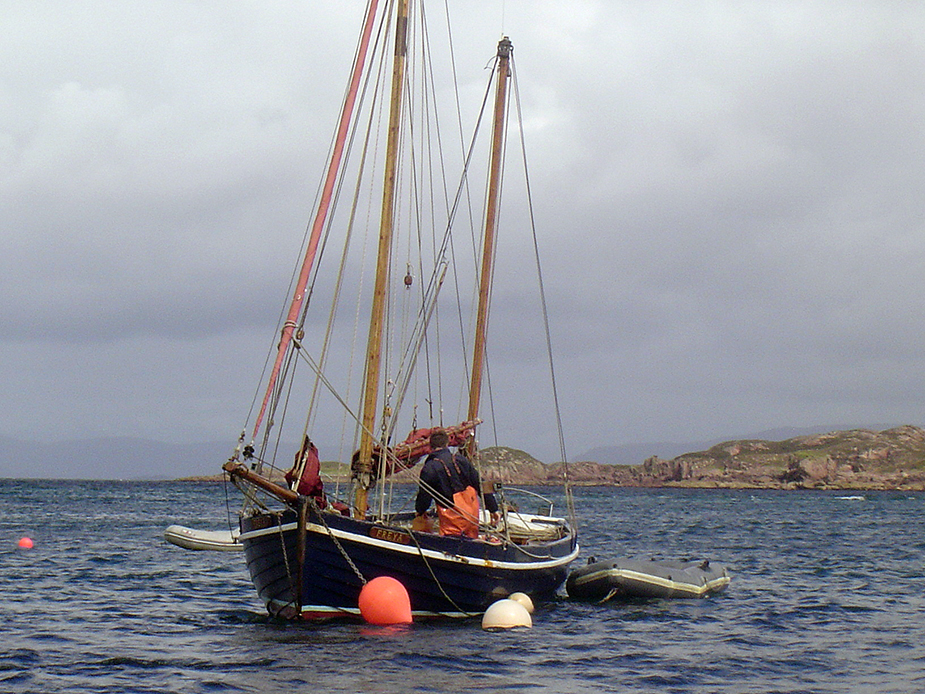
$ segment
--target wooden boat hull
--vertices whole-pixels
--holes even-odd
[[[522,545],[447,537],[326,513],[310,512],[304,530],[304,543],[300,543],[299,526],[295,512],[289,510],[278,513],[253,515],[242,519],[240,541],[244,547],[247,565],[256,589],[271,615],[287,618],[322,619],[359,616],[358,599],[364,580],[387,574],[401,582],[408,591],[414,617],[465,617],[481,613],[493,602],[519,590],[539,599],[553,595],[567,578],[568,566],[579,553],[575,534],[564,528],[562,537],[554,541]]]
[[[569,596],[574,599],[602,602],[611,599],[656,598],[703,598],[722,591],[728,586],[730,579],[724,567],[713,564],[706,560],[677,560],[629,559],[614,561],[594,562],[571,572],[566,583],[566,589]]]

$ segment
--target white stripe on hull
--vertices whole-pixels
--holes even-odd
[[[323,536],[332,535],[338,539],[385,549],[393,553],[403,553],[412,556],[423,556],[427,558],[478,566],[515,570],[552,568],[570,563],[576,559],[579,553],[578,543],[570,554],[541,561],[519,562],[504,562],[457,555],[435,550],[420,548],[413,544],[406,545],[382,540],[368,536],[331,528],[330,530],[319,524],[309,523],[306,527],[308,532]],[[297,524],[293,523],[242,533],[237,540],[242,543],[259,537],[297,531]]]

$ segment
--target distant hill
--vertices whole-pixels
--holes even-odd
[[[216,474],[231,453],[233,447],[227,442],[207,442],[191,444],[177,444],[125,437],[112,438],[99,438],[47,443],[27,442],[0,437],[0,478],[72,479],[174,479],[187,476]]]
[[[587,461],[611,465],[635,465],[653,455],[669,458],[694,450],[702,450],[722,441],[721,439],[693,442],[664,442],[634,443],[595,447],[587,450],[576,456],[568,456],[572,462]]]
[[[587,450],[576,456],[570,456],[571,461],[591,461],[599,463],[617,465],[636,465],[654,455],[670,459],[688,452],[706,450],[731,438],[717,438],[683,442],[679,441],[665,442],[630,443],[596,447]],[[741,434],[735,437],[736,440],[783,440],[799,436],[831,431],[850,430],[860,427],[843,425],[828,425],[808,427],[782,427]],[[879,431],[891,428],[896,424],[878,424],[863,427]]]
[[[877,432],[865,428],[799,436],[782,441],[744,440],[721,443],[705,451],[685,454],[668,461],[655,458],[647,460],[642,467],[656,478],[663,478],[668,471],[676,482],[699,487],[722,486],[727,487],[849,489],[896,489],[925,490],[925,430],[910,424]]]
[[[570,464],[570,476],[575,483],[646,487],[738,488],[889,489],[925,490],[925,430],[915,426],[906,425],[879,431],[856,429],[798,436],[780,441],[750,439],[721,442],[703,451],[686,453],[667,460],[653,455],[640,465],[617,465],[605,466],[592,462]]]

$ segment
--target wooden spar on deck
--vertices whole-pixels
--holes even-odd
[[[478,419],[487,335],[488,314],[500,190],[500,181],[507,108],[508,79],[510,71],[509,67],[512,44],[507,36],[498,43],[498,79],[495,100],[489,186],[486,213],[477,315],[469,398],[468,420]],[[468,455],[474,455],[475,439],[469,442]]]
[[[392,79],[390,114],[388,128],[383,194],[376,273],[367,350],[361,435],[358,463],[354,514],[359,518],[365,517],[368,504],[368,490],[371,485],[372,459],[379,387],[385,304],[389,271],[394,212],[396,179],[407,45],[408,0],[398,0]]]
[[[275,496],[282,501],[293,506],[298,503],[299,496],[296,492],[272,482],[261,475],[252,471],[245,465],[234,460],[230,460],[223,465],[223,469],[230,474],[232,478],[237,477],[243,479],[268,492]]]

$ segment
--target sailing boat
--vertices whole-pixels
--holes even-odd
[[[462,181],[448,192],[442,210],[421,198],[433,186],[421,173],[427,164],[443,159],[442,141],[431,127],[438,109],[424,92],[431,84],[435,63],[428,53],[412,53],[412,39],[427,40],[428,26],[422,6],[402,0],[369,0],[335,137],[279,340],[267,362],[264,397],[249,438],[245,432],[223,470],[244,495],[239,537],[252,580],[269,613],[282,618],[312,620],[359,616],[358,597],[365,582],[382,575],[398,579],[408,592],[414,617],[466,617],[483,612],[494,601],[520,591],[539,601],[556,593],[579,551],[568,477],[563,480],[568,518],[553,515],[553,503],[534,493],[544,506],[528,514],[516,488],[499,486],[500,523],[482,510],[476,539],[416,529],[413,508],[414,488],[394,481],[431,451],[429,435],[438,428],[476,465],[481,457],[476,433],[482,424],[489,312],[494,266],[503,158],[513,70],[511,41],[500,40],[482,110],[492,112],[486,205],[472,243],[474,339],[462,360],[450,358],[445,338],[466,324],[462,316],[442,321],[441,291],[446,284],[460,285],[463,263],[453,238],[471,191],[467,172],[478,155],[462,146]],[[370,317],[359,392],[351,394],[352,379],[346,375],[349,349],[334,345],[359,329],[341,328],[347,314]],[[350,461],[349,487],[325,485],[317,446],[330,452],[338,443],[332,410],[342,416],[340,454]],[[358,229],[367,224],[377,242],[372,287],[346,278],[368,254]],[[309,415],[297,421],[298,453],[283,480],[277,458],[288,461],[286,424],[302,399]],[[460,416],[447,424],[447,370],[461,385]],[[324,323],[311,310],[327,295],[333,300]],[[358,298],[352,312],[344,308],[345,296],[355,289]],[[307,370],[308,387],[293,386],[296,373]],[[348,203],[346,214],[335,213],[337,200]],[[379,161],[380,138],[385,140],[385,156]],[[403,231],[411,233],[411,241],[398,241]],[[345,248],[334,258],[337,238]],[[344,192],[355,178],[357,192]],[[399,443],[400,431],[412,432]],[[388,94],[387,106],[376,98]],[[398,202],[404,192],[412,202]],[[411,106],[419,96],[425,105]],[[411,250],[423,251],[413,261]]]

